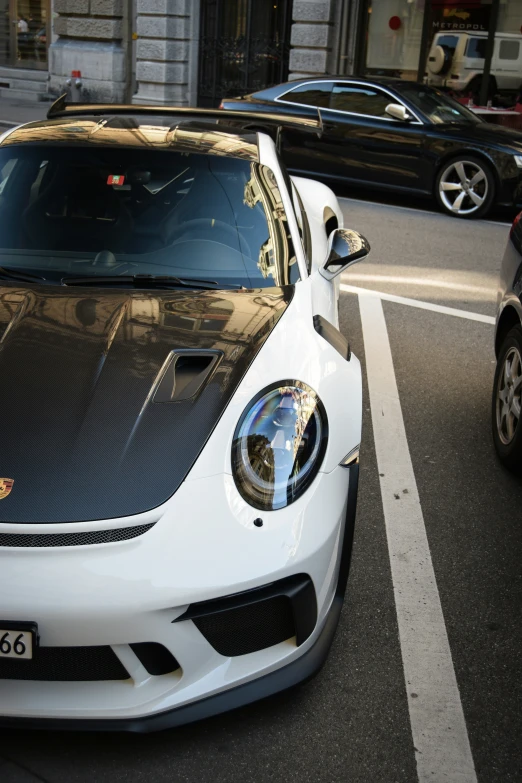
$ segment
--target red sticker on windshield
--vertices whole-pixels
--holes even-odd
[[[122,186],[124,184],[125,178],[123,175],[109,175],[107,182],[108,185]]]

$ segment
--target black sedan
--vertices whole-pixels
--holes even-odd
[[[345,181],[373,187],[435,197],[442,209],[454,216],[465,218],[484,216],[494,204],[513,207],[522,205],[522,133],[482,121],[477,115],[437,89],[421,84],[388,78],[371,79],[338,77],[315,77],[286,83],[239,98],[222,100],[221,108],[304,115],[317,118],[319,109],[324,131],[318,136],[288,130],[283,137],[283,155],[289,169],[294,173],[311,174],[322,179]]]

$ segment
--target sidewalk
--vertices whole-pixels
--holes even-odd
[[[20,124],[44,119],[51,104],[48,102],[36,102],[34,103],[2,98],[0,100],[0,127],[7,128]]]

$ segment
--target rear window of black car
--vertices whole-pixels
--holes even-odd
[[[332,82],[315,82],[301,85],[295,88],[281,96],[280,100],[289,103],[309,105],[314,107],[329,108],[330,95],[332,88]]]
[[[47,269],[65,275],[130,275],[143,274],[184,276],[254,287],[264,287],[296,282],[298,270],[281,196],[272,170],[256,162],[224,156],[140,149],[99,147],[25,146],[0,148],[0,266],[35,271]]]

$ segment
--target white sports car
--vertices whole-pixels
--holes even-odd
[[[288,177],[276,150],[281,127],[301,120],[242,113],[148,107],[66,106],[62,98],[50,110],[49,119],[6,132],[0,143],[0,723],[55,728],[148,731],[183,724],[270,695],[313,675],[325,659],[336,628],[348,574],[356,503],[361,422],[361,367],[338,328],[338,273],[367,254],[370,246],[358,233],[342,228],[342,214],[332,190],[312,180]],[[313,122],[302,121],[312,134],[321,131]]]

